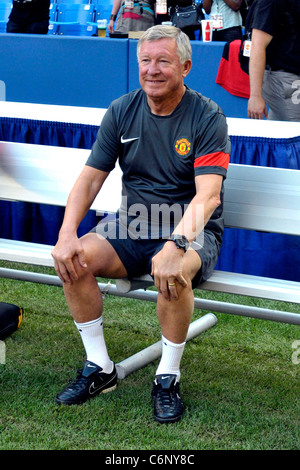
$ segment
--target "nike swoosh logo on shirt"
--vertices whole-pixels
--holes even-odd
[[[139,137],[130,138],[128,139],[124,139],[122,135],[121,137],[121,143],[125,143],[133,141],[139,139]]]

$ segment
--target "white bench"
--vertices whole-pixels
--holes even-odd
[[[224,218],[225,226],[260,231],[295,235],[300,236],[300,171],[283,169],[230,164],[225,185]],[[81,170],[89,154],[89,150],[83,150],[41,145],[0,142],[0,199],[4,200],[33,202],[65,206],[69,192]],[[291,281],[227,272],[215,271],[209,280],[199,286],[199,289],[237,294],[300,304],[300,282]],[[300,314],[295,313],[204,299],[195,298],[195,307],[204,310],[227,313],[300,325]],[[0,239],[0,259],[8,261],[53,267],[52,246],[12,240]],[[146,288],[153,285],[152,276],[145,275],[133,280],[125,279],[116,280],[116,285],[99,283],[100,290],[104,293],[156,302],[157,292]],[[103,188],[91,207],[101,213],[115,212],[119,206],[121,191],[121,171],[118,166],[109,176]],[[123,378],[133,371],[158,357],[161,349],[160,341],[150,347],[125,360],[117,365],[119,378]],[[57,276],[0,267],[0,277],[57,285],[62,285]],[[216,317],[211,313],[191,324],[187,340],[189,340],[216,323]]]
[[[300,171],[275,168],[230,164],[225,185],[224,218],[226,227],[232,227],[267,232],[300,235]],[[0,142],[0,199],[5,200],[31,202],[65,206],[69,192],[85,163],[90,151],[86,150],[41,145]],[[202,289],[247,295],[289,302],[300,303],[300,284],[296,282],[219,271],[215,271],[211,278],[201,285]],[[53,266],[50,246],[12,240],[0,239],[0,259],[11,261],[48,266]],[[109,176],[92,206],[99,213],[115,213],[120,204],[121,186],[121,169],[117,167]],[[118,291],[125,294],[133,290],[145,288],[153,284],[151,276],[146,275],[134,280],[123,279],[117,280]]]

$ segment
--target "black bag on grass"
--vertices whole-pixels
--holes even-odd
[[[8,303],[0,302],[0,340],[2,340],[14,332],[20,327],[23,317],[23,308],[21,308],[16,305]]]

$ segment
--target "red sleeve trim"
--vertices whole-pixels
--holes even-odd
[[[226,153],[222,152],[216,152],[214,153],[213,153],[196,158],[194,162],[194,168],[200,167],[203,166],[217,166],[225,168],[227,171],[230,159],[230,155]]]

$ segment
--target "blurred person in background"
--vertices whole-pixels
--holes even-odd
[[[113,34],[114,30],[121,33],[127,33],[130,31],[144,31],[154,25],[154,17],[155,15],[154,10],[155,0],[149,0],[138,1],[130,0],[114,0],[113,6],[108,27],[109,32]]]
[[[50,14],[49,16],[50,0],[14,0],[12,6],[12,10],[10,14],[6,29],[7,33],[41,34],[47,34],[48,32]]]
[[[242,38],[242,17],[239,10],[243,0],[203,0],[203,7],[206,13],[210,15],[210,18],[213,22],[213,32],[212,41],[221,41],[228,42]]]
[[[265,117],[271,120],[294,121],[300,122],[300,0],[256,0],[250,9],[251,19],[247,27],[251,32],[251,50],[249,64],[250,88],[250,98],[248,102],[248,116],[253,119],[261,119]]]

